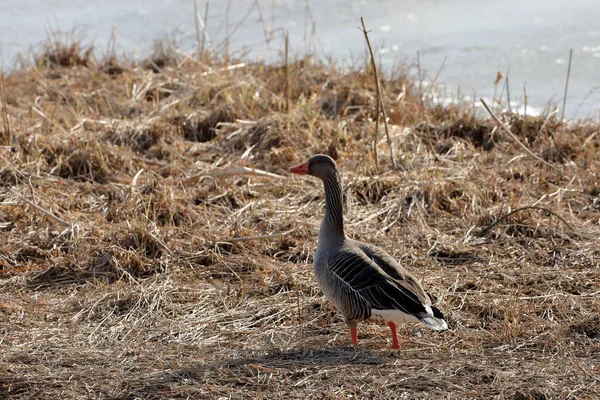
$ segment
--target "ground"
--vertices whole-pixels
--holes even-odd
[[[382,123],[375,144],[375,84],[368,64],[338,66],[307,58],[281,65],[250,64],[228,59],[199,59],[162,52],[140,66],[112,58],[96,61],[86,49],[53,43],[36,60],[36,65],[6,74],[3,84],[0,170],[0,397],[14,399],[158,399],[169,398],[228,399],[469,398],[492,399],[600,399],[600,176],[600,126],[592,121],[560,122],[553,113],[538,117],[502,113],[500,99],[490,106],[511,134],[487,117],[475,115],[471,104],[436,105],[435,94],[416,85],[402,68],[382,80],[383,104],[389,121],[387,135]],[[347,327],[316,286],[311,266],[323,204],[322,184],[311,177],[290,176],[285,170],[320,151],[335,158],[343,172],[347,235],[383,247],[418,277],[448,320],[450,329],[441,334],[413,324],[399,328],[403,348],[393,352],[385,324],[359,324],[359,346],[352,348]]]

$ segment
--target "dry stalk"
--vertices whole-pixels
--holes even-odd
[[[434,89],[438,81],[447,60],[447,55],[443,60],[437,72],[428,91],[429,95]],[[420,61],[419,59],[418,63],[419,71],[420,69]],[[419,74],[420,76],[420,71]]]
[[[494,84],[494,92],[492,98],[492,105],[495,106],[496,100],[497,91],[498,85],[502,80],[504,76],[500,71],[497,71],[497,75]],[[475,100],[475,95],[474,97],[474,102]]]
[[[300,339],[299,340],[301,344],[302,348],[304,348],[304,319],[302,311],[302,291],[300,290],[296,290],[297,306],[297,312],[299,325],[299,335]]]
[[[528,98],[526,88],[526,84],[524,84],[523,87],[524,104],[524,108],[523,117],[527,118],[527,114]]]
[[[422,83],[423,79],[420,60],[420,51],[417,51],[417,60],[418,82],[419,109],[420,118],[424,120],[427,139],[426,142],[427,147],[428,147],[433,155],[437,163],[440,160],[433,146],[433,140],[429,123],[429,118],[425,115],[424,102],[424,96],[422,90]],[[436,76],[435,80],[437,80],[445,62],[445,58],[444,61],[440,67]],[[432,84],[432,88],[429,90],[432,90],[433,86]]]
[[[137,185],[138,181],[139,178],[144,171],[143,167],[142,169],[141,169],[137,172],[131,181],[130,189],[131,193],[132,194],[133,194]]]
[[[599,90],[600,90],[600,86],[595,86],[590,89],[578,105],[573,114],[572,119],[574,119],[578,113],[580,109],[590,96],[595,92]]]
[[[33,207],[37,210],[50,217],[56,221],[68,227],[72,227],[74,225],[57,216],[50,211],[45,209],[26,198],[11,188],[10,187],[9,192],[11,193],[22,201],[28,204]]]
[[[271,28],[267,28],[265,19],[260,4],[261,3],[257,0],[255,2],[255,3],[260,22],[262,27],[263,33],[265,39],[265,43],[269,44],[273,35],[272,25]]]
[[[377,152],[378,133],[380,118],[380,107],[384,106],[381,97],[382,94],[380,88],[379,78],[373,51],[366,28],[363,17],[361,17],[362,32],[364,34],[370,56],[371,67],[373,68],[376,92],[376,114],[375,129],[372,148],[376,170],[379,171],[379,166]],[[393,155],[393,149],[387,128],[387,121],[386,123],[386,132],[390,155],[393,166],[395,167],[395,163]]]
[[[286,32],[285,37],[285,73],[284,77],[285,81],[285,113],[289,113],[290,90],[289,85],[289,58],[288,60],[289,52],[289,34],[290,33]]]
[[[423,107],[424,103],[423,96],[422,87],[422,83],[423,79],[420,60],[420,51],[417,50],[417,60],[418,80],[418,84],[419,104],[422,112],[424,111]]]
[[[573,49],[570,49],[568,67],[566,79],[565,84],[565,88],[563,98],[563,103],[561,113],[561,122],[562,122],[564,118],[567,99],[568,87],[570,78],[572,61],[573,51]]]
[[[505,83],[506,84],[507,106],[509,113],[512,113],[512,110],[510,102],[510,96],[509,77],[510,67],[507,69]]]
[[[441,159],[439,158],[435,149],[433,145],[432,135],[430,127],[429,120],[427,117],[424,117],[425,126],[426,134],[427,138],[426,143],[430,151],[437,163]]]
[[[554,169],[560,169],[560,168],[546,161],[530,150],[526,145],[522,143],[514,133],[501,121],[499,119],[491,110],[488,106],[483,99],[480,99],[485,108],[492,117],[517,144],[521,147],[529,154],[537,160],[550,167]]]
[[[0,93],[2,104],[2,110],[4,129],[4,133],[0,139],[0,145],[10,146],[11,141],[11,137],[10,124],[7,107],[7,102],[6,98],[4,74],[3,70],[0,74],[0,82],[1,86],[0,87],[1,93]]]
[[[207,24],[209,12],[209,6],[210,4],[208,0],[205,5],[205,9],[203,21],[204,21],[204,26],[202,30],[203,33],[202,38],[202,54],[204,57],[205,53],[205,45],[207,41],[212,50],[212,43],[208,34],[207,28]]]
[[[546,212],[555,216],[573,232],[576,232],[571,225],[563,219],[560,215],[555,212],[544,207],[536,206],[525,206],[513,210],[507,213],[499,218],[491,224],[477,232],[475,236],[484,236],[492,229],[500,223],[505,220],[512,215],[525,210],[538,210]]]
[[[6,77],[12,143],[23,143],[23,152],[0,152],[0,230],[0,393],[0,397],[21,400],[41,397],[66,399],[94,398],[279,398],[294,399],[338,397],[394,398],[400,391],[410,398],[538,398],[597,397],[596,349],[600,335],[598,191],[597,122],[557,126],[557,144],[572,160],[569,176],[547,167],[511,143],[488,150],[478,146],[476,134],[488,135],[491,121],[468,118],[456,125],[456,106],[431,107],[423,84],[423,108],[417,96],[417,82],[408,81],[402,102],[407,172],[368,180],[360,160],[371,151],[372,123],[363,117],[375,98],[372,75],[361,66],[348,70],[324,63],[305,63],[297,75],[291,63],[290,114],[284,113],[283,65],[253,64],[231,70],[223,56],[210,60],[207,48],[203,62],[166,61],[163,75],[141,67],[119,75],[92,68],[56,67],[33,76],[28,69]],[[418,275],[453,328],[441,334],[410,325],[399,326],[400,336],[408,339],[400,353],[389,353],[389,332],[383,323],[361,323],[359,348],[351,348],[344,321],[320,291],[310,266],[315,251],[318,222],[322,217],[323,188],[313,179],[297,179],[289,186],[266,170],[283,173],[296,156],[306,156],[337,136],[342,121],[347,139],[338,142],[348,204],[345,214],[349,236],[383,247],[409,271]],[[502,220],[503,234],[463,238],[462,226],[484,228],[508,212],[502,205],[515,203],[549,209],[532,209]],[[535,137],[546,117],[516,116],[512,130],[537,155],[546,150],[547,140],[524,141],[520,133]],[[74,247],[72,236],[56,232],[64,227],[8,191],[8,187],[90,233]],[[359,112],[319,112],[331,100],[322,83],[330,81],[348,97],[336,100],[338,108],[355,103]],[[432,137],[451,150],[436,164],[424,142],[427,119]],[[152,90],[159,88],[163,103],[179,102],[156,116]],[[32,109],[31,98],[43,85],[42,118]],[[186,177],[204,170],[196,185],[181,184]],[[192,140],[213,129],[219,133],[201,144]],[[549,211],[564,217],[578,231],[574,233]],[[69,104],[76,103],[81,117],[75,120]],[[35,193],[27,186],[28,177],[35,181]],[[230,113],[214,112],[224,106]]]
[[[241,175],[251,175],[260,176],[278,179],[288,179],[286,177],[265,171],[257,169],[244,167],[230,169],[207,172],[196,174],[183,180],[182,183],[186,184],[193,184],[198,182],[200,178],[205,176],[216,177],[232,176]]]
[[[283,232],[266,235],[247,236],[225,239],[217,240],[216,243],[227,243],[242,242],[256,240],[260,240],[269,239],[286,236],[293,232],[296,229],[292,229],[287,231]]]
[[[0,153],[0,157],[9,168],[14,171],[15,174],[20,176],[23,180],[27,179],[27,176],[17,168],[5,157],[1,154]],[[0,146],[0,148],[6,149],[10,149],[12,147],[8,146]]]
[[[380,104],[379,98],[380,94],[378,86],[379,85],[374,57],[368,36],[368,33],[365,26],[363,18],[361,17],[362,30],[365,37],[370,55],[371,65],[374,71],[376,91],[376,115],[375,128],[373,140],[372,145],[372,149],[376,171],[379,171],[379,167],[377,151],[378,133],[379,128],[380,110]]]
[[[544,130],[554,115],[558,113],[558,109],[556,109],[551,112],[549,112],[541,126],[539,130],[539,134],[541,134]],[[554,139],[554,136],[551,129],[550,131],[549,129],[548,133],[551,138]]]
[[[501,90],[498,96],[496,107],[496,112],[502,112],[502,100],[507,83],[507,81],[505,75],[499,72],[497,77],[497,79],[499,75],[502,78],[500,79],[504,78],[502,83]],[[491,104],[494,106],[494,103]]]
[[[194,6],[195,25],[196,33],[196,39],[198,44],[199,50],[199,60],[203,60],[205,56],[205,49],[206,43],[212,50],[212,43],[208,33],[206,24],[208,16],[209,8],[209,1],[205,5],[205,14],[203,18],[199,11],[198,2],[200,0],[193,0]]]
[[[253,2],[247,11],[234,27],[230,31],[229,21],[229,17],[231,5],[231,0],[228,0],[226,8],[225,24],[226,30],[226,37],[216,48],[225,52],[227,59],[230,56],[229,51],[229,45],[231,38],[244,24],[248,18],[254,10],[256,6],[256,2]]]
[[[396,164],[393,151],[393,147],[392,142],[390,138],[389,131],[387,114],[386,109],[383,103],[383,96],[380,96],[381,108],[383,116],[384,126],[385,131],[389,149],[390,157],[393,169],[394,168],[396,168]]]
[[[198,51],[199,59],[202,60],[203,56],[203,43],[200,25],[199,19],[200,21],[199,15],[198,0],[193,0],[194,10],[194,19],[196,34],[196,39],[198,47]]]
[[[243,68],[247,66],[247,64],[243,62],[239,63],[225,66],[215,70],[211,69],[207,71],[200,74],[200,76],[206,76],[216,74],[223,72],[232,71],[238,69]]]

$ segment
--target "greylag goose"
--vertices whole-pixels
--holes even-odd
[[[320,287],[326,297],[344,317],[354,345],[358,345],[357,328],[358,322],[372,318],[387,321],[392,335],[392,348],[396,349],[400,348],[396,331],[396,323],[420,322],[431,329],[439,331],[446,330],[448,326],[441,311],[432,305],[430,298],[418,281],[387,253],[378,247],[350,239],[344,234],[342,191],[341,178],[335,162],[328,156],[319,154],[310,158],[306,163],[290,168],[289,171],[296,174],[307,174],[321,179],[324,183],[325,197],[325,214],[319,230],[318,243],[313,265],[315,276]]]

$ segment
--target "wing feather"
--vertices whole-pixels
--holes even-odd
[[[399,310],[407,314],[418,315],[426,314],[425,304],[420,300],[421,296],[412,292],[409,288],[400,284],[400,276],[392,277],[361,249],[348,248],[339,251],[328,259],[327,265],[329,270],[341,279],[352,289],[371,304],[371,308],[385,310]]]
[[[415,301],[419,301],[425,305],[431,305],[431,300],[417,280],[407,271],[392,257],[389,254],[377,247],[360,242],[355,242],[358,247],[379,267],[383,270],[406,295],[413,297]]]

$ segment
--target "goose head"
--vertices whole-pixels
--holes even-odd
[[[297,174],[306,174],[317,177],[325,181],[329,178],[336,175],[337,171],[337,166],[334,160],[329,156],[322,154],[317,154],[312,157],[306,162],[302,164],[289,168],[289,172]]]

